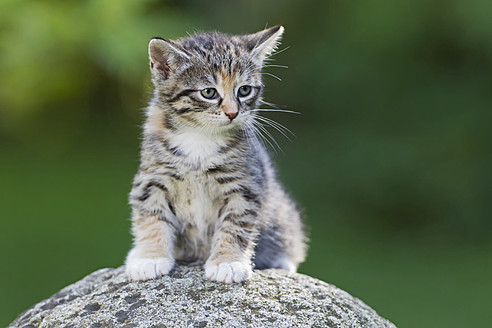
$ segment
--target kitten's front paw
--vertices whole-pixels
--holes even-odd
[[[216,281],[220,282],[231,283],[239,283],[244,281],[250,277],[252,273],[251,265],[249,263],[241,262],[223,262],[219,263],[212,261],[208,261],[205,265],[205,275],[207,279]]]
[[[167,258],[128,258],[126,265],[126,273],[128,278],[133,281],[141,281],[145,280],[154,279],[162,276],[168,274],[173,267],[175,262],[173,259]]]

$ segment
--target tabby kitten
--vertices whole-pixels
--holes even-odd
[[[205,278],[226,283],[241,282],[251,276],[253,263],[257,269],[280,268],[294,272],[305,257],[306,245],[300,217],[295,205],[278,182],[269,155],[255,133],[256,108],[261,101],[263,87],[261,70],[265,59],[274,51],[284,30],[281,25],[249,35],[232,36],[218,33],[203,33],[173,41],[155,38],[149,44],[150,67],[155,90],[148,109],[144,127],[140,167],[135,177],[130,197],[133,214],[134,248],[129,252],[126,262],[126,273],[131,280],[153,279],[166,274],[174,267],[175,259],[187,261],[204,261]]]

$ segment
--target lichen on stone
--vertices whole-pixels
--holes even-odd
[[[341,327],[395,327],[392,323],[381,317],[363,302],[336,287],[305,275],[278,270],[268,270],[256,271],[251,279],[242,284],[223,284],[203,279],[203,270],[197,266],[178,265],[169,275],[155,280],[140,282],[131,282],[127,280],[123,268],[98,270],[76,283],[66,287],[51,297],[37,304],[23,313],[11,324],[8,328],[35,327],[91,327],[95,328],[116,327],[154,328],[173,327]]]

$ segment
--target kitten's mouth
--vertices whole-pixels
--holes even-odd
[[[223,129],[227,130],[233,128],[235,128],[241,125],[243,118],[238,115],[234,116],[232,119],[222,113],[214,112],[216,113],[208,113],[206,114],[208,123],[214,126],[219,129]]]
[[[219,126],[229,127],[237,124],[238,120],[237,119],[237,115],[231,118],[230,116],[225,117],[221,115],[220,114],[219,119],[215,118],[215,123]]]
[[[223,131],[232,130],[238,128],[241,124],[240,125],[240,121],[233,119],[235,120],[222,121],[218,124],[220,129],[225,130]]]
[[[224,121],[220,123],[220,126],[225,127],[227,128],[232,127],[236,125],[236,122],[233,120],[227,120],[229,121]]]

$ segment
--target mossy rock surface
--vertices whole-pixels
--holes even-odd
[[[243,284],[224,284],[208,281],[203,278],[203,269],[198,266],[179,265],[169,275],[156,280],[141,282],[129,282],[124,273],[124,268],[98,270],[76,283],[66,287],[51,297],[37,304],[19,316],[9,327],[64,327],[68,328],[89,327],[146,327],[162,328],[167,327],[320,327],[395,327],[392,323],[381,317],[372,309],[360,300],[329,284],[302,274],[291,274],[281,270],[270,270],[256,271],[251,279]]]

